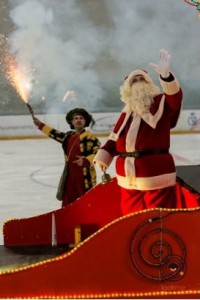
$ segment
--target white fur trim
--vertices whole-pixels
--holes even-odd
[[[126,157],[124,162],[124,166],[126,177],[127,178],[135,178],[135,158],[133,157]]]
[[[117,141],[117,140],[119,136],[117,133],[111,132],[108,138],[108,139],[113,141]]]
[[[134,113],[132,114],[133,118],[133,119],[130,126],[126,136],[126,150],[127,152],[131,152],[135,150],[135,145],[139,128],[141,120],[141,117],[138,115]]]
[[[158,122],[162,116],[163,114],[164,108],[165,96],[163,95],[159,105],[159,107],[155,115],[152,115],[150,112],[142,114],[142,116],[141,117],[135,113],[132,113],[133,119],[128,131],[126,138],[126,151],[129,152],[134,151],[135,149],[135,145],[139,128],[141,120],[141,118],[150,126],[155,129]]]
[[[156,113],[154,114],[156,115],[152,115],[149,111],[148,113],[143,113],[141,116],[142,119],[150,126],[155,129],[158,122],[163,114],[164,108],[164,106],[165,96],[163,95],[159,105],[159,107]]]
[[[149,74],[142,70],[137,69],[133,71],[128,75],[128,76],[126,80],[126,81],[130,82],[130,80],[134,77],[138,75],[142,75],[145,79],[146,82],[151,83],[153,82],[150,76],[149,75]]]
[[[99,164],[99,165],[103,165],[107,167],[108,168],[111,163],[113,159],[113,156],[110,155],[110,153],[103,149],[99,149],[97,153],[94,158],[94,161],[92,162]]]
[[[165,82],[167,81],[162,80],[162,78],[159,78],[160,83],[164,92],[165,93],[169,95],[171,95],[175,94],[180,90],[180,86],[178,81],[174,75],[173,73],[174,78],[175,78],[174,80],[170,82]]]
[[[131,114],[131,112],[127,113],[126,114],[126,115],[117,133],[112,132],[109,136],[108,140],[109,139],[114,141],[118,141],[116,140],[118,139],[121,132],[125,126]]]
[[[146,190],[151,190],[163,188],[175,185],[176,181],[176,173],[171,173],[169,174],[165,174],[157,176],[140,178],[131,177],[127,177],[121,176],[117,174],[116,178],[117,176],[118,185],[126,189]]]

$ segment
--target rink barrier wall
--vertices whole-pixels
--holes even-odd
[[[15,115],[13,116],[0,116],[0,139],[4,140],[8,139],[43,138],[45,137],[35,126],[30,115]],[[183,110],[180,115],[177,125],[171,132],[173,134],[183,134],[200,133],[200,110]],[[90,130],[98,137],[108,136],[112,130],[120,114],[119,112],[112,112],[110,113],[92,113],[95,123]],[[65,132],[71,129],[69,127],[65,120],[65,114],[42,114],[36,116],[45,123],[61,131]]]

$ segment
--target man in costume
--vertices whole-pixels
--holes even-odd
[[[96,153],[100,146],[100,142],[89,130],[85,131],[85,127],[88,127],[93,120],[91,115],[83,108],[76,108],[69,111],[66,116],[66,120],[72,130],[67,132],[61,132],[43,123],[38,119],[34,117],[34,123],[44,134],[61,143],[64,151],[65,161],[64,169],[60,180],[56,197],[58,200],[62,200],[62,207],[66,206],[74,201],[94,186],[96,185],[96,172],[93,164],[93,160]]]
[[[160,93],[159,88],[155,85],[147,72],[143,70],[135,70],[126,77],[124,83],[120,88],[121,99],[125,106],[114,128],[107,141],[101,149],[99,149],[95,157],[94,162],[104,171],[108,168],[112,161],[114,156],[117,156],[116,163],[116,175],[118,184],[121,190],[121,203],[122,213],[124,214],[154,207],[162,207],[171,208],[176,207],[176,197],[175,193],[176,175],[175,165],[172,156],[169,152],[170,144],[170,129],[176,126],[181,108],[182,98],[182,92],[178,81],[173,73],[169,70],[170,58],[169,53],[165,50],[161,50],[158,64],[150,64],[159,76],[159,80],[164,93]]]

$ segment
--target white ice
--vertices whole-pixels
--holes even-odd
[[[63,166],[64,160],[61,144],[47,138],[48,139],[14,140],[4,140],[0,141],[0,227],[3,229],[4,222],[10,219],[17,218],[23,218],[35,216],[60,208],[61,204],[56,198],[56,189]],[[194,165],[200,164],[200,134],[171,134],[171,146],[170,151],[173,155],[177,166]],[[111,176],[115,175],[114,161],[108,170],[108,172]],[[98,183],[101,182],[101,172],[97,169]],[[0,245],[3,245],[3,234],[1,230],[0,241]],[[103,144],[106,138],[100,138]]]

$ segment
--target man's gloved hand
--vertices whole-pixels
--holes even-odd
[[[34,116],[33,119],[34,124],[38,127],[41,125],[41,121],[37,118]]]
[[[151,63],[148,64],[162,77],[165,78],[169,77],[170,73],[169,74],[170,57],[169,53],[165,50],[164,49],[160,50],[160,55],[159,60],[157,64]]]

